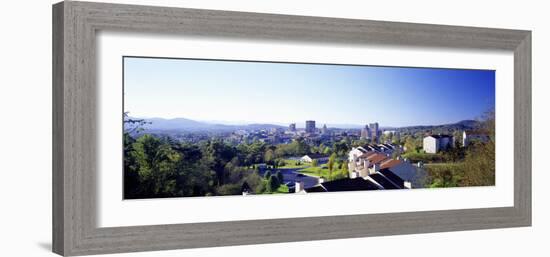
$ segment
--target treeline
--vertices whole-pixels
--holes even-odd
[[[124,137],[124,193],[126,199],[158,198],[167,197],[227,195],[241,194],[244,184],[254,193],[262,193],[275,191],[282,183],[281,176],[260,177],[258,163],[267,163],[272,169],[284,164],[283,158],[290,156],[299,156],[311,153],[311,152],[320,148],[308,145],[304,140],[298,139],[289,144],[283,145],[272,145],[257,141],[253,143],[234,146],[225,143],[221,140],[213,140],[205,141],[195,144],[178,142],[169,137],[159,137],[148,134],[135,137],[125,132]]]
[[[483,140],[479,141],[475,140],[469,143],[467,147],[458,147],[443,153],[441,158],[445,158],[449,163],[438,165],[427,165],[426,170],[428,174],[426,184],[427,187],[455,187],[484,186],[495,186],[495,120],[494,111],[488,111],[482,118],[480,122],[480,130],[485,132],[489,136],[487,140]]]
[[[457,187],[480,186],[490,186],[495,185],[495,145],[493,140],[488,142],[472,142],[468,147],[464,149],[464,160],[453,163],[452,162],[439,164],[429,164],[424,167],[427,173],[426,187]]]

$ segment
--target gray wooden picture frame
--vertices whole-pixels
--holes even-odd
[[[527,226],[531,225],[531,31],[389,22],[221,11],[66,1],[53,5],[53,252],[63,255],[80,255],[252,244],[422,233]],[[358,44],[375,44],[491,50],[506,50],[514,52],[514,205],[510,207],[338,216],[182,224],[101,228],[96,225],[96,114],[96,33],[101,30],[180,34],[184,35],[226,37],[247,39]]]

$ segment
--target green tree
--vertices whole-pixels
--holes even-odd
[[[262,179],[260,175],[256,171],[252,171],[245,179],[245,180],[248,184],[252,190],[252,191],[257,192],[258,192],[258,189],[262,183],[263,180]]]
[[[220,195],[238,195],[242,194],[241,189],[241,185],[237,184],[226,184],[217,188],[217,194]]]
[[[280,185],[280,183],[277,177],[275,176],[270,176],[268,180],[267,181],[267,186],[266,191],[269,192],[276,192]]]
[[[273,150],[271,149],[269,149],[265,152],[264,157],[264,161],[268,164],[273,165],[274,163],[275,155]]]
[[[311,166],[314,167],[318,167],[318,160],[317,159],[313,159],[311,163]]]
[[[181,157],[178,153],[172,149],[170,145],[163,143],[156,137],[149,135],[142,135],[133,145],[133,150],[130,154],[137,164],[139,165],[138,172],[140,187],[139,194],[146,195],[150,197],[164,197],[173,196],[176,189],[176,179],[177,175],[176,168],[177,164]]]
[[[348,162],[346,161],[344,161],[342,165],[342,166],[341,170],[344,178],[348,178],[349,176]]]
[[[202,149],[203,155],[203,163],[215,171],[216,175],[216,182],[218,186],[224,185],[224,179],[226,178],[225,169],[225,165],[235,157],[237,151],[233,148],[220,140],[213,140],[208,142]]]
[[[494,109],[484,114],[480,130],[484,131],[489,137],[485,142],[476,142],[469,145],[466,150],[466,156],[464,162],[464,177],[462,181],[462,186],[484,186],[495,185],[495,118]]]
[[[257,194],[263,194],[263,193],[267,192],[267,186],[268,180],[261,180],[261,183],[256,187],[255,192]]]
[[[151,122],[146,121],[143,119],[138,119],[130,118],[129,116],[129,112],[124,112],[123,117],[124,129],[124,133],[130,135],[137,134],[143,131],[144,129],[143,127],[148,124],[151,124]]]
[[[130,154],[133,150],[133,144],[135,143],[135,139],[128,133],[124,133],[123,138],[123,155],[124,177],[124,194],[126,199],[136,198],[140,192],[140,178],[138,172],[139,166],[134,156]]]
[[[339,156],[343,156],[347,154],[347,153],[350,149],[351,142],[349,142],[349,139],[345,138],[347,139],[342,139],[341,141],[334,143],[333,148],[335,153]]]
[[[332,178],[332,174],[334,167],[335,162],[337,157],[335,153],[333,153],[329,158],[327,165],[329,170],[329,180],[333,179]]]
[[[264,175],[264,179],[266,179],[266,180],[270,178],[272,175],[271,171],[269,170],[267,170]]]
[[[282,183],[284,178],[284,177],[281,171],[277,171],[275,175],[280,183]]]
[[[457,174],[456,174],[448,167],[442,166],[444,167],[430,168],[428,169],[432,180],[428,186],[431,188],[437,188],[454,187],[458,186],[458,181]],[[456,168],[454,171],[456,172]]]
[[[404,147],[405,147],[407,152],[414,152],[418,150],[419,145],[413,136],[408,136],[405,140],[405,142]]]

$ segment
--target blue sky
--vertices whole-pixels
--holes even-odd
[[[202,121],[218,121],[260,123],[295,123],[302,128],[305,120],[316,120],[318,124],[365,124],[377,121],[382,126],[432,125],[451,123],[466,119],[474,119],[495,106],[495,71],[364,66],[304,64],[196,60],[124,57],[124,109],[134,117],[186,118]]]

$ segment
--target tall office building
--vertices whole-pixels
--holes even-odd
[[[369,126],[371,134],[371,138],[374,143],[378,143],[379,141],[380,132],[379,129],[379,125],[376,121],[375,123],[371,123]]]
[[[296,131],[296,123],[291,123],[289,126],[289,131],[294,132]]]
[[[305,131],[308,133],[315,133],[316,131],[315,125],[315,121],[313,120],[307,120],[306,122]]]
[[[360,139],[361,139],[365,140],[370,138],[370,130],[368,126],[369,125],[365,125],[365,126],[366,127],[362,128],[361,133]]]

